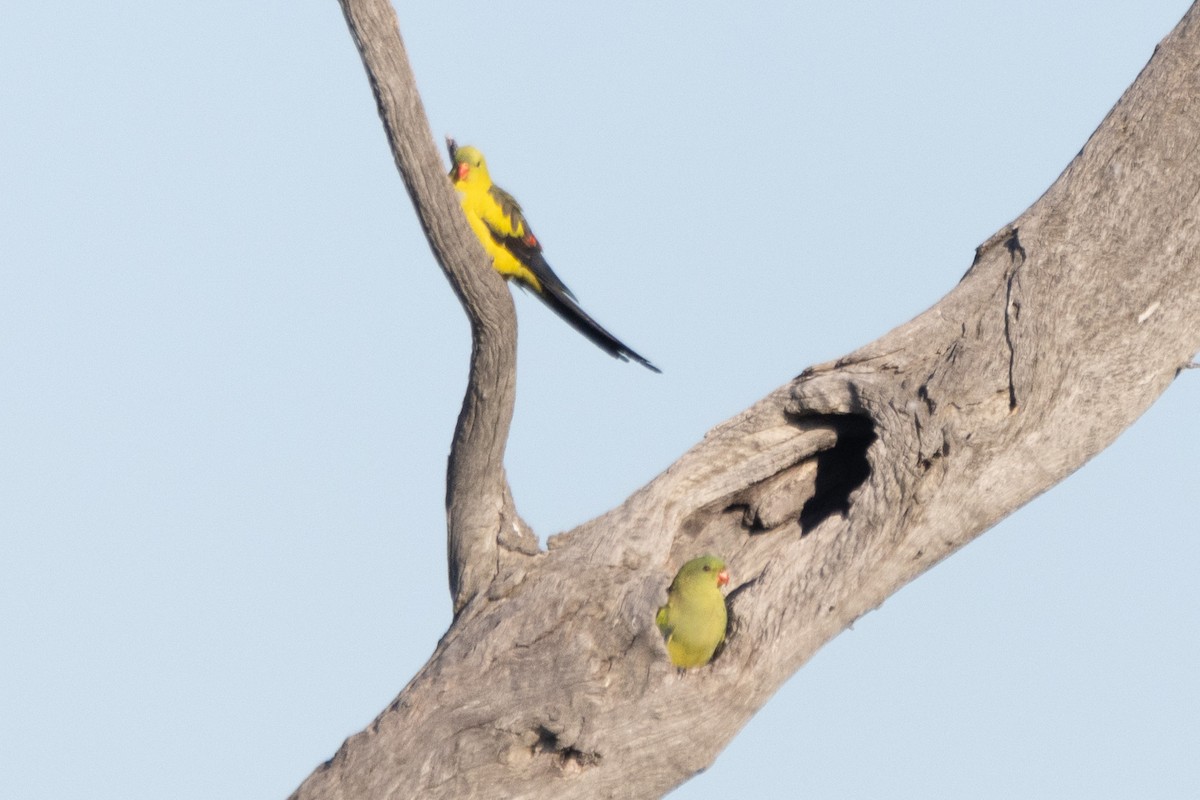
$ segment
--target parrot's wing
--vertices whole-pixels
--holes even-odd
[[[537,247],[536,238],[532,234],[528,223],[519,204],[513,196],[498,186],[492,184],[488,186],[488,195],[496,207],[496,216],[500,218],[488,221],[494,230],[512,238],[526,237],[531,240],[533,245]]]
[[[496,213],[484,215],[483,220],[498,244],[506,249],[523,265],[530,270],[543,288],[576,301],[575,296],[550,267],[542,255],[542,247],[530,227],[518,202],[508,192],[493,184],[487,189]]]
[[[669,606],[664,605],[658,609],[656,616],[656,623],[663,635],[665,639],[669,640],[673,632],[674,627],[670,622]]]
[[[666,634],[667,628],[671,628],[671,609],[663,605],[659,610],[659,613],[654,615],[654,624],[662,628],[662,633]]]

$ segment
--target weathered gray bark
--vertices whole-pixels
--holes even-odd
[[[488,371],[511,368],[511,350],[476,368],[456,443],[449,488],[452,586],[459,614],[428,663],[368,729],[352,737],[295,792],[295,798],[553,798],[656,797],[706,766],[769,696],[823,644],[916,576],[1076,469],[1107,445],[1156,399],[1200,346],[1200,14],[1194,6],[1064,173],[1030,209],[983,244],[962,282],[930,310],[842,360],[814,367],[709,434],[673,466],[614,510],[550,541],[549,552],[529,554],[528,533],[514,515],[500,464],[511,406],[511,378]],[[459,221],[424,123],[387,0],[343,0],[411,193],[452,282],[486,269]],[[721,553],[742,583],[729,595],[733,620],[726,647],[712,666],[681,675],[668,664],[652,618],[675,568],[686,558],[705,551]],[[475,326],[475,361],[494,334],[485,315]],[[487,279],[488,301],[510,312]],[[455,486],[468,473],[484,488]],[[409,179],[408,163],[419,164],[420,181]]]
[[[435,255],[466,311],[472,330],[472,349],[468,387],[453,438],[447,478],[447,527],[450,587],[456,614],[493,580],[498,559],[510,552],[526,555],[538,552],[538,541],[516,512],[503,469],[503,457],[515,399],[516,323],[513,301],[499,275],[489,267],[486,255],[470,232],[431,140],[428,123],[411,72],[390,3],[380,2],[341,2],[347,22],[366,67],[393,155]]]

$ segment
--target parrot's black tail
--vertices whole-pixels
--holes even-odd
[[[572,298],[550,287],[543,287],[543,291],[535,293],[548,307],[584,336],[610,355],[623,361],[634,361],[656,373],[661,373],[660,369],[611,334],[579,307]]]

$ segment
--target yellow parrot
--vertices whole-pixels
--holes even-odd
[[[727,625],[727,609],[720,588],[730,582],[724,561],[716,556],[706,555],[688,561],[679,570],[669,588],[667,604],[657,610],[656,623],[663,635],[670,660],[676,666],[684,669],[703,666],[709,663],[716,649],[724,639]]]
[[[457,146],[453,139],[446,138],[452,164],[450,175],[468,222],[498,271],[505,277],[534,292],[541,301],[578,331],[607,353],[623,361],[632,360],[657,373],[662,371],[610,333],[579,307],[573,294],[557,276],[542,255],[541,244],[532,232],[520,206],[513,197],[492,182],[484,158],[478,149],[470,146]]]

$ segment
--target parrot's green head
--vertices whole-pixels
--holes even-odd
[[[478,149],[472,146],[457,146],[453,139],[447,139],[447,143],[453,164],[451,176],[454,180],[459,181],[466,180],[474,170],[484,176],[488,175],[486,163],[482,154]]]
[[[697,582],[710,581],[719,587],[728,584],[730,579],[725,563],[721,558],[711,555],[705,555],[691,560],[686,563],[680,568],[673,585],[688,585]]]

